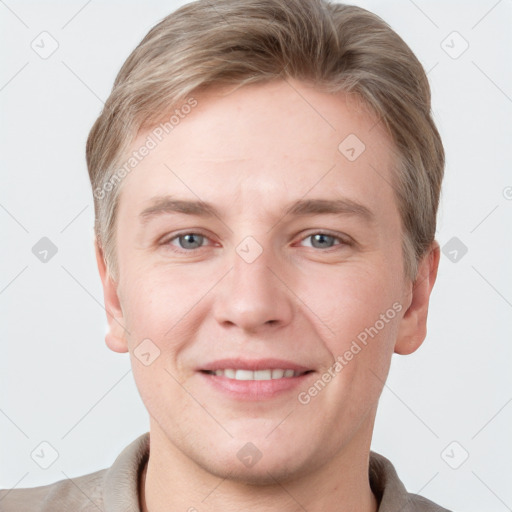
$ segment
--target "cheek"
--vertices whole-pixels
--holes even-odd
[[[322,332],[326,333],[325,339],[330,341],[331,353],[343,351],[350,342],[359,336],[364,340],[366,330],[371,329],[377,323],[378,331],[388,335],[397,329],[392,325],[396,316],[393,306],[399,296],[399,292],[392,274],[383,270],[381,266],[371,267],[367,265],[351,265],[347,264],[336,269],[331,268],[321,273],[316,273],[314,281],[305,278],[301,283],[299,297],[303,297],[306,308],[310,310],[313,315],[309,315]],[[381,321],[381,315],[385,315],[385,320]]]
[[[162,272],[155,270],[137,269],[139,270],[126,278],[128,285],[123,296],[125,308],[123,310],[131,329],[139,335],[152,336],[160,340],[181,321],[193,308],[201,294],[200,286],[197,279],[187,279],[184,274],[173,270]]]
[[[123,294],[125,321],[129,333],[128,344],[133,364],[140,366],[137,357],[146,343],[150,349],[154,346],[154,351],[159,353],[159,358],[150,366],[156,371],[152,372],[140,371],[141,382],[145,382],[146,377],[153,380],[156,387],[162,382],[175,383],[167,370],[174,371],[176,379],[181,382],[185,376],[180,357],[184,351],[200,337],[199,331],[210,311],[207,294],[218,279],[213,272],[203,275],[189,273],[170,268],[164,269],[159,267],[151,269],[141,269],[126,278],[129,285]]]

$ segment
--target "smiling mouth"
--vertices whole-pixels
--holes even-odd
[[[287,379],[304,375],[311,372],[313,370],[303,371],[298,371],[291,369],[265,369],[259,370],[235,369],[219,369],[217,370],[203,370],[203,373],[220,377],[224,377],[228,379],[242,381],[265,381],[283,379]]]

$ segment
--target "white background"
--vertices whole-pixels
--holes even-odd
[[[30,487],[107,468],[126,445],[149,428],[148,419],[131,375],[128,355],[111,353],[103,342],[106,325],[102,294],[93,251],[93,203],[84,158],[85,139],[107,96],[120,65],[149,29],[183,2],[169,1],[123,2],[109,1],[26,2],[0,1],[2,64],[0,72],[1,142],[0,218],[3,248],[0,270],[1,349],[0,366],[0,488]],[[391,459],[407,488],[456,511],[512,511],[512,415],[511,338],[512,287],[511,262],[512,192],[511,154],[512,134],[512,1],[370,1],[354,2],[379,14],[403,37],[420,58],[432,83],[434,115],[446,147],[447,166],[441,203],[437,237],[442,246],[455,236],[469,249],[455,264],[444,254],[432,297],[427,340],[416,354],[405,357],[396,356],[382,398],[372,448]],[[56,448],[60,457],[46,470],[40,468],[29,455],[44,440]],[[60,45],[54,54],[43,60],[31,47],[31,42],[46,30]],[[48,263],[39,262],[30,249],[45,235],[58,247],[58,252]],[[470,45],[457,59],[452,58],[465,44],[455,31]],[[466,450],[470,457],[456,470],[448,466],[460,463]]]

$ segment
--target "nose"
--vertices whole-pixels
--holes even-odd
[[[264,250],[256,260],[251,262],[247,261],[236,252],[232,261],[232,268],[217,291],[213,307],[214,316],[219,324],[225,327],[237,326],[245,332],[260,333],[270,329],[277,329],[290,323],[293,317],[294,311],[293,293],[283,277],[275,260],[270,254],[270,250]]]

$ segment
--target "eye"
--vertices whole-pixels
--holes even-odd
[[[182,249],[189,250],[195,249],[199,248],[204,245],[204,242],[208,240],[207,237],[197,233],[185,233],[176,236],[168,240],[167,244],[177,246]]]
[[[328,249],[336,245],[349,244],[338,236],[331,235],[327,233],[316,233],[306,237],[301,241],[304,242],[310,239],[310,245],[305,245],[307,246],[319,249]]]

